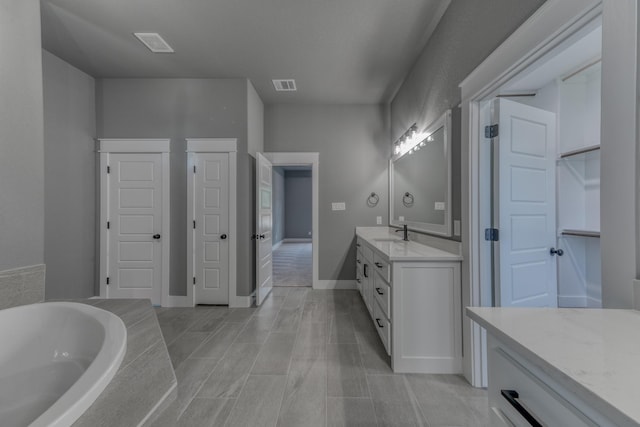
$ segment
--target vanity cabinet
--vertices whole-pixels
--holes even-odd
[[[467,315],[487,331],[487,355],[488,393],[490,426],[569,426],[640,427],[637,385],[640,372],[637,361],[640,354],[640,341],[634,339],[640,326],[640,317],[637,310],[594,309],[518,308],[466,307]]]
[[[461,329],[460,262],[454,254],[444,257],[413,256],[406,260],[394,255],[393,249],[410,248],[402,253],[412,253],[410,249],[419,250],[420,244],[413,242],[392,241],[378,242],[358,236],[357,240],[356,273],[358,289],[369,312],[373,323],[387,352],[391,357],[392,371],[400,373],[461,373]],[[446,252],[431,248],[439,254]]]
[[[555,382],[552,378],[538,367],[532,364],[515,351],[491,335],[488,335],[489,414],[491,426],[529,426],[533,425],[582,427],[609,426],[617,425],[603,418],[585,403]],[[531,422],[527,417],[531,417],[537,424]]]

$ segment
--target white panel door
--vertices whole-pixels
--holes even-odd
[[[158,153],[109,154],[108,195],[108,206],[109,218],[107,262],[108,298],[148,298],[155,304],[161,304],[162,274],[162,231],[163,227],[162,210],[162,155]]]
[[[193,223],[195,298],[195,304],[215,304],[228,305],[229,299],[229,153],[194,153],[194,216]]]
[[[272,164],[260,153],[256,153],[256,253],[256,305],[260,305],[266,299],[272,288],[272,218],[273,214],[272,209]]]
[[[555,257],[550,251],[556,244],[555,148],[556,130],[556,118],[554,113],[503,99],[494,100],[493,116],[499,124],[499,136],[494,139],[494,171],[498,176],[494,176],[494,224],[499,230],[499,240],[496,255],[496,305],[524,307],[557,307],[557,266]]]

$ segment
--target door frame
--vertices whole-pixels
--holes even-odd
[[[559,47],[573,35],[603,12],[603,0],[548,0],[504,42],[494,51],[466,78],[461,82],[462,138],[461,160],[462,164],[462,211],[467,213],[467,220],[462,222],[463,262],[462,278],[464,306],[482,306],[482,291],[486,285],[490,265],[490,246],[485,244],[483,231],[488,225],[487,211],[484,205],[489,183],[488,171],[481,167],[480,152],[484,138],[480,128],[483,118],[481,112],[482,103],[494,97],[505,83],[546,54]],[[463,323],[463,348],[467,349],[463,362],[464,377],[475,387],[487,387],[486,350],[486,331],[466,317]]]
[[[194,253],[193,248],[194,242],[192,222],[194,214],[193,200],[194,182],[190,173],[195,165],[194,158],[197,153],[229,153],[229,282],[229,297],[228,304],[229,308],[238,307],[244,307],[243,297],[237,297],[237,138],[186,138],[187,166],[187,220],[187,248],[191,248],[187,253],[187,296],[188,306],[195,306],[195,296],[193,280],[194,274]]]
[[[319,255],[319,211],[318,213],[319,205],[318,199],[319,195],[319,153],[315,152],[264,152],[263,155],[271,162],[273,167],[280,166],[310,166],[312,171],[312,289],[322,289],[319,279],[318,263]]]
[[[166,306],[169,302],[170,242],[170,139],[97,139],[98,145],[100,184],[99,228],[100,232],[99,237],[99,289],[101,298],[109,298],[108,286],[106,282],[108,275],[108,264],[109,260],[107,224],[109,207],[108,182],[109,153],[138,153],[161,154],[162,180],[162,204],[161,208],[162,216],[162,236],[161,243],[162,277],[160,301],[162,306]]]

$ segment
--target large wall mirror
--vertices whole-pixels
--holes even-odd
[[[447,110],[438,120],[415,137],[409,145],[400,148],[399,152],[390,159],[390,223],[393,227],[406,225],[412,230],[451,237],[451,111]]]

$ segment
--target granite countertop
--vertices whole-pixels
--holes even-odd
[[[174,372],[155,312],[149,300],[133,299],[88,299],[71,301],[89,304],[116,314],[122,319],[127,329],[127,350],[123,360],[115,376],[95,401],[73,425],[73,427],[120,426],[129,426],[148,425],[161,410],[175,400],[177,382]]]
[[[390,261],[461,261],[463,256],[414,241],[404,242],[400,233],[396,233],[395,229],[391,229],[387,227],[356,227],[356,235],[364,240],[386,258]]]
[[[510,308],[467,307],[467,315],[496,337],[514,349],[524,357],[542,369],[561,385],[609,419],[628,425],[640,425],[640,408],[637,389],[640,378],[640,311],[630,310],[598,309]]]

